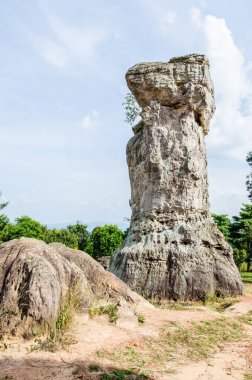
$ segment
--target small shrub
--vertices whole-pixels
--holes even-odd
[[[145,320],[145,316],[143,314],[139,314],[138,317],[138,322],[142,324],[144,324],[146,319]]]
[[[107,373],[103,373],[105,374],[102,374],[101,380],[112,380],[111,376]]]
[[[113,371],[116,380],[126,380],[126,375],[130,375],[133,374],[133,371],[129,370],[116,370],[114,371]]]
[[[129,369],[123,369],[119,370],[116,370],[103,373],[101,377],[101,380],[139,380],[150,379],[148,376],[143,373],[139,373],[139,374]]]
[[[89,309],[89,314],[92,319],[95,315],[100,315],[107,314],[109,317],[109,321],[112,323],[116,323],[116,322],[119,318],[117,307],[117,305],[115,304],[110,304],[108,305],[96,307],[91,306]]]
[[[98,372],[100,370],[100,366],[97,364],[90,364],[88,367],[89,371],[92,372]]]

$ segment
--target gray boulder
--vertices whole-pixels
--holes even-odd
[[[62,298],[78,283],[82,304],[87,310],[94,300],[99,300],[103,303],[116,303],[118,306],[135,309],[139,304],[148,306],[147,302],[137,294],[131,291],[129,287],[115,276],[107,271],[96,261],[84,252],[68,248],[58,243],[47,244],[39,240],[27,238],[22,238],[9,241],[0,246],[0,336],[9,333],[26,336],[33,336],[45,331],[45,327],[50,327],[56,320]]]

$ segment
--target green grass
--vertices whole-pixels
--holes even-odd
[[[75,363],[75,367],[72,374],[78,378],[85,379],[90,379],[90,373],[92,373],[92,378],[103,380],[148,380],[154,380],[153,377],[148,376],[144,373],[140,371],[134,371],[130,369],[124,368],[104,368],[97,364],[93,363],[88,365],[85,362]],[[96,373],[94,376],[94,371]]]
[[[132,370],[129,370],[125,369],[127,370],[115,370],[111,373],[107,372],[103,373],[101,379],[104,380],[141,380],[148,379],[150,378],[146,375],[142,373],[138,374],[134,373]]]
[[[100,371],[100,366],[97,364],[90,364],[88,367],[89,371],[92,372],[96,372]]]
[[[252,272],[241,272],[240,275],[241,273],[241,277],[244,284],[252,284]]]
[[[95,315],[102,315],[107,314],[109,317],[109,321],[112,323],[116,323],[116,322],[119,318],[117,306],[116,304],[110,304],[108,305],[100,306],[96,307],[91,305],[89,309],[89,312],[90,318],[94,318]]]

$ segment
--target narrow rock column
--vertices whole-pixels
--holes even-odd
[[[131,199],[132,217],[128,236],[122,247],[115,252],[111,261],[110,270],[128,284],[132,289],[145,296],[172,299],[204,299],[208,294],[225,295],[242,294],[242,285],[239,273],[234,263],[231,248],[211,219],[209,211],[206,149],[204,137],[208,132],[210,120],[215,109],[213,86],[210,76],[208,59],[204,56],[193,54],[186,56],[172,59],[167,63],[146,63],[138,64],[129,69],[126,75],[128,85],[142,109],[142,119],[133,129],[134,135],[127,144],[127,158],[131,187]]]

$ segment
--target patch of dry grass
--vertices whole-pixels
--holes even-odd
[[[230,306],[239,301],[239,297],[218,297],[215,295],[207,295],[205,301],[176,301],[158,300],[154,300],[156,299],[150,301],[153,305],[161,309],[165,309],[181,311],[185,310],[190,311],[204,311],[206,307],[211,309],[215,311],[221,312]]]
[[[77,281],[72,287],[62,298],[57,318],[49,329],[48,333],[46,338],[39,338],[35,340],[35,345],[32,346],[32,351],[40,350],[54,352],[61,348],[65,349],[71,344],[75,343],[75,339],[73,337],[69,332],[70,328],[72,327],[75,315],[82,310],[83,304],[83,294],[80,289],[79,282]]]
[[[159,300],[153,299],[148,302],[150,302],[156,307],[161,309],[165,309],[181,311],[185,310],[192,311],[203,311],[203,304],[202,302],[182,301],[177,301]]]
[[[213,320],[194,323],[187,327],[173,322],[167,323],[160,331],[160,335],[159,339],[148,338],[144,338],[139,346],[134,346],[128,345],[119,349],[107,350],[99,351],[97,355],[114,361],[128,368],[135,370],[151,372],[156,366],[164,368],[172,361],[183,362],[194,360],[205,359],[215,352],[224,342],[231,341],[236,341],[243,336],[244,326],[241,320],[235,319],[219,318]],[[166,371],[163,372],[169,371],[168,366]]]
[[[252,284],[245,284],[243,285],[244,287],[244,293],[245,295],[249,295],[252,294]]]
[[[211,295],[207,296],[204,302],[204,305],[211,309],[215,311],[222,312],[226,310],[229,307],[238,302],[239,302],[239,297],[218,297],[215,295]]]
[[[239,317],[238,316],[239,321],[241,321],[243,323],[247,324],[252,325],[252,310],[250,310],[250,311],[243,315]]]
[[[244,374],[244,380],[252,380],[252,372],[248,372]]]

